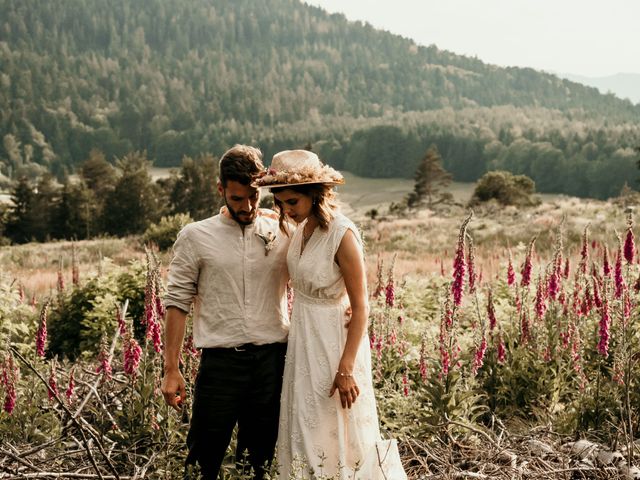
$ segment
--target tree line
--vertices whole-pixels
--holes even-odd
[[[132,152],[119,159],[113,165],[106,160],[102,152],[94,150],[86,161],[81,164],[77,177],[68,177],[59,185],[51,175],[44,176],[35,183],[23,176],[16,182],[11,192],[12,204],[0,209],[0,240],[18,243],[59,239],[80,240],[104,235],[123,236],[142,233],[154,222],[166,215],[187,214],[191,219],[200,220],[213,214],[220,207],[220,198],[217,193],[217,161],[212,155],[204,154],[193,158],[184,156],[181,168],[172,172],[170,177],[154,181],[149,173],[151,163],[144,152]]]

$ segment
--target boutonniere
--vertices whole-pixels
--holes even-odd
[[[264,242],[265,246],[265,256],[267,256],[274,246],[276,238],[276,236],[274,232],[269,231],[265,234],[262,234],[256,231],[256,235]]]

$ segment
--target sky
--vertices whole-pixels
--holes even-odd
[[[367,21],[375,27],[410,38],[422,45],[436,44],[438,48],[469,56],[476,56],[484,62],[501,66],[529,67],[554,73],[599,77],[622,73],[640,73],[640,0],[318,0],[304,0],[309,4],[319,6],[332,13],[343,13],[350,20]]]

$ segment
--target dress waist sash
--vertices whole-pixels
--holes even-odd
[[[335,306],[348,302],[348,297],[345,293],[343,296],[335,298],[324,298],[316,297],[305,294],[298,290],[296,291],[294,288],[294,301],[299,301],[305,303],[318,305]]]

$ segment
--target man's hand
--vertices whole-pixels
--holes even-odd
[[[161,389],[165,402],[177,411],[180,412],[186,399],[186,384],[184,378],[179,370],[171,370],[166,372],[162,380]]]

